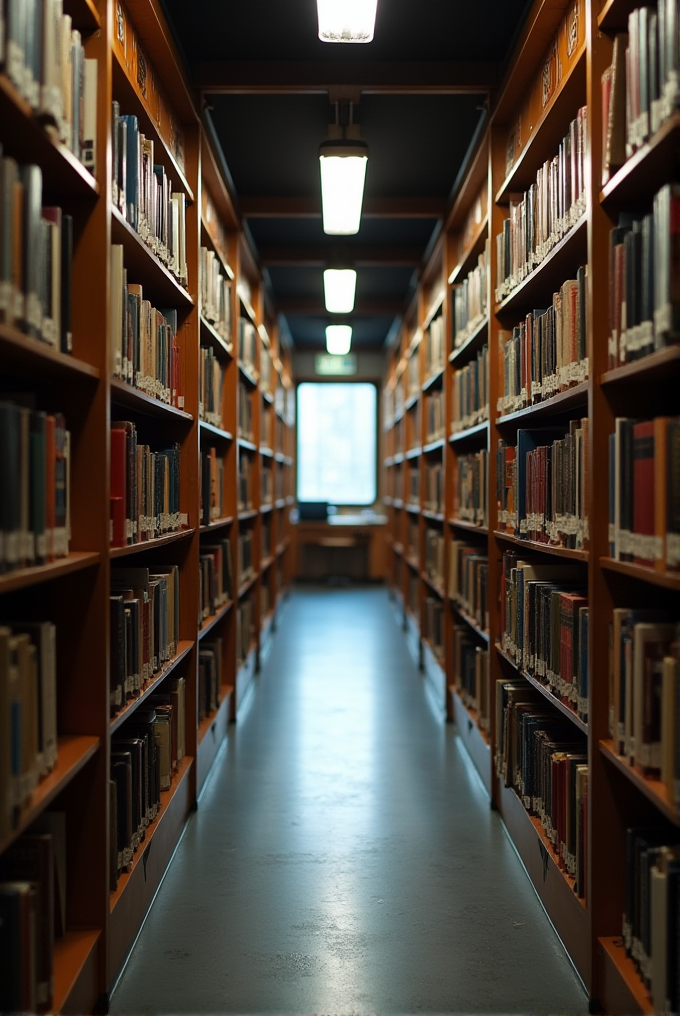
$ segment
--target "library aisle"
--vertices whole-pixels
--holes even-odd
[[[252,695],[239,718],[188,827],[111,1002],[111,1013],[242,1013],[587,1012],[587,999],[453,730],[435,712],[407,649],[385,591],[373,588],[297,591],[285,609],[285,620]]]

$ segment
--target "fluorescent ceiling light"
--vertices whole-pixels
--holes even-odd
[[[336,355],[345,355],[349,352],[351,345],[352,327],[348,325],[330,325],[326,327],[326,345],[328,353]]]
[[[324,290],[326,311],[330,313],[351,313],[354,308],[357,272],[353,269],[325,269],[324,274]]]
[[[367,43],[373,40],[377,4],[377,0],[317,0],[318,20],[318,33],[320,41],[334,43]]]
[[[323,229],[326,234],[341,235],[353,235],[359,231],[368,154],[368,148],[362,140],[336,140],[325,141],[319,151],[321,186]]]

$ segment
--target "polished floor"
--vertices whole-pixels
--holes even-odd
[[[437,714],[407,650],[386,593],[378,588],[297,591],[287,603],[274,645],[251,696],[230,735],[111,1000],[111,1013],[372,1014],[449,1013],[585,1013],[588,1000],[453,730]]]

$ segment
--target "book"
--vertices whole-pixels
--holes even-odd
[[[54,853],[52,839],[49,833],[26,833],[9,846],[0,857],[0,885],[9,882],[21,882],[30,884],[35,894],[35,983],[34,990],[36,1010],[40,1012],[48,1011],[51,1007],[54,987],[53,968],[54,933],[55,922],[54,909],[55,896],[54,875]]]

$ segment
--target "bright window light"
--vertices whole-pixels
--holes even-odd
[[[377,495],[377,390],[374,384],[346,382],[317,383],[305,382],[297,386],[297,496],[299,501],[324,502],[334,505],[366,506],[374,503]]]
[[[367,155],[327,155],[322,152],[319,157],[321,182],[323,231],[327,234],[338,235],[353,235],[359,231],[367,163]]]
[[[330,325],[326,327],[326,345],[328,353],[336,355],[345,355],[349,352],[351,345],[352,327],[348,325]]]
[[[353,269],[325,269],[324,274],[324,290],[326,311],[330,313],[351,313],[354,308],[357,272]]]
[[[376,16],[377,0],[317,0],[319,39],[324,42],[337,43],[367,43],[373,40]]]

